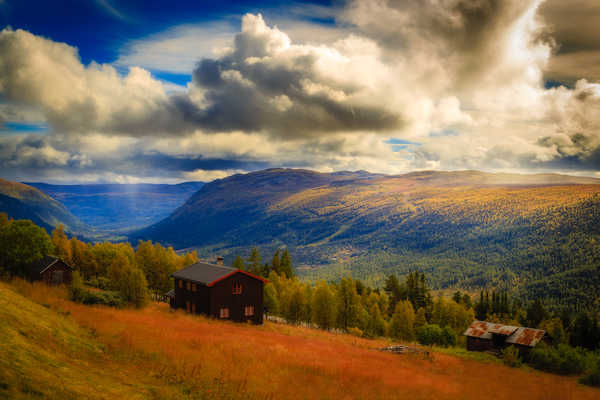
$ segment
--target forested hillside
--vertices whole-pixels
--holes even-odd
[[[380,286],[387,275],[394,273],[402,275],[414,269],[427,272],[434,288],[457,287],[470,290],[486,287],[517,289],[557,302],[586,306],[597,300],[596,290],[600,285],[600,181],[595,179],[553,175],[525,175],[489,174],[473,171],[449,172],[422,172],[396,176],[375,175],[362,172],[326,174],[302,170],[274,169],[226,178],[206,185],[168,218],[133,235],[133,239],[150,239],[181,248],[198,248],[202,254],[248,255],[250,247],[256,244],[267,253],[281,247],[287,247],[298,264],[297,273],[312,280],[320,278],[335,279],[349,274],[375,286]]]
[[[29,219],[49,232],[55,227],[62,224],[68,232],[90,234],[90,227],[84,224],[63,205],[48,195],[33,187],[19,183],[5,180],[0,178],[0,212],[4,212],[10,217],[14,219]]]

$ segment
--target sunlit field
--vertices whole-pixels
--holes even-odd
[[[3,302],[11,299],[2,310],[2,319],[9,318],[10,313],[42,313],[41,324],[48,322],[57,336],[65,329],[73,336],[82,338],[83,349],[75,350],[50,335],[47,340],[54,348],[52,353],[68,352],[67,362],[79,373],[84,370],[89,383],[84,395],[94,398],[103,398],[135,392],[137,398],[281,398],[286,399],[331,398],[478,399],[483,396],[501,399],[598,399],[600,390],[580,386],[575,378],[561,377],[524,369],[512,369],[494,361],[483,362],[433,351],[429,357],[421,355],[396,355],[374,350],[390,343],[383,340],[371,340],[305,328],[269,323],[259,326],[230,323],[170,311],[167,305],[154,303],[142,310],[119,309],[86,306],[67,301],[64,289],[16,281],[11,285],[1,285]],[[94,388],[94,381],[106,382],[119,378],[120,385]],[[18,345],[26,351],[32,344],[23,339]],[[34,304],[11,292],[19,292],[39,304]],[[4,349],[2,357],[16,357]],[[100,349],[100,356],[91,350],[95,345]],[[99,359],[107,365],[100,369]],[[42,386],[44,381],[33,381]],[[145,390],[136,390],[143,385]]]

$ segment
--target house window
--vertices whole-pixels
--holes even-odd
[[[254,306],[245,306],[244,315],[247,317],[254,316]]]
[[[179,280],[178,283],[179,288],[183,288],[183,281],[181,280]]]
[[[191,286],[190,282],[186,282],[186,290],[189,291],[190,291],[191,287]]]
[[[242,284],[238,282],[235,282],[232,289],[232,294],[233,294],[237,295],[242,294]]]
[[[196,292],[197,290],[197,285],[194,283],[192,283],[192,292]]]
[[[196,312],[196,305],[197,304],[193,303],[191,305],[191,312],[195,314]]]
[[[188,314],[191,310],[191,305],[189,300],[187,301],[186,302],[186,312],[188,312]]]
[[[229,309],[227,308],[221,308],[220,311],[220,318],[226,319],[224,318],[229,318]]]

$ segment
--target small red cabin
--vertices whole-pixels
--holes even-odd
[[[172,274],[174,280],[175,288],[166,294],[170,299],[171,309],[183,309],[190,313],[199,313],[222,319],[227,319],[239,322],[251,321],[257,324],[263,324],[263,285],[268,280],[245,271],[220,265],[198,262]]]
[[[72,279],[72,274],[73,268],[57,257],[46,256],[30,266],[29,273],[29,279],[32,281],[42,281],[48,284],[69,284]]]
[[[482,321],[474,321],[464,334],[467,338],[467,350],[472,351],[481,351],[494,353],[498,354],[503,349],[509,346],[513,346],[517,348],[522,356],[526,358],[529,354],[530,350],[536,346],[540,341],[550,342],[550,339],[544,330],[506,325]]]

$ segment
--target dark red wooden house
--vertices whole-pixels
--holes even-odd
[[[45,256],[37,262],[31,265],[29,271],[29,279],[33,281],[42,281],[48,284],[69,284],[72,279],[72,274],[73,268],[62,260],[56,257],[50,256]]]
[[[263,324],[263,285],[268,280],[245,271],[221,265],[199,262],[171,274],[174,279],[175,289],[166,294],[170,300],[171,309],[183,309],[190,313],[204,314],[215,318],[232,320],[239,322],[251,321],[257,324]]]

